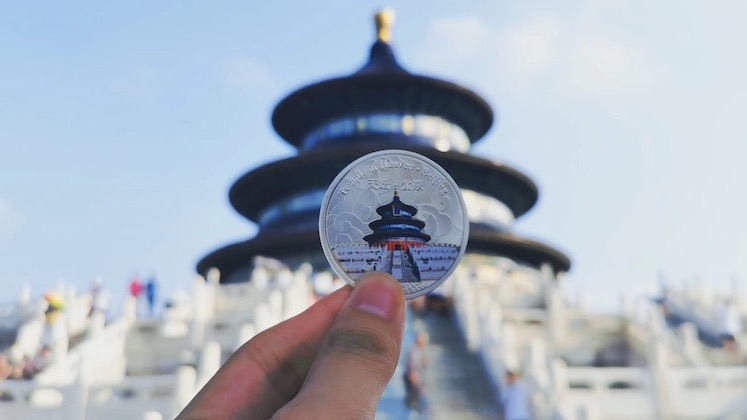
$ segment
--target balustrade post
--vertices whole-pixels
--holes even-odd
[[[679,327],[680,337],[683,343],[684,352],[688,359],[695,365],[701,365],[700,343],[697,328],[695,324],[691,322],[686,322]]]
[[[260,266],[256,266],[253,270],[251,276],[251,281],[255,288],[259,290],[265,290],[268,286],[270,276],[268,270]]]
[[[163,420],[163,417],[161,413],[157,411],[154,411],[150,410],[152,411],[147,411],[143,413],[142,420]]]
[[[137,299],[133,296],[128,293],[124,299],[123,308],[123,316],[127,321],[129,325],[135,322],[137,318]]]
[[[489,318],[487,327],[490,332],[490,337],[495,341],[499,341],[501,337],[503,319],[502,312],[502,307],[497,304],[490,308]]]
[[[519,368],[520,364],[518,358],[516,346],[516,332],[515,330],[516,326],[512,323],[504,323],[503,325],[500,344],[505,365],[509,370],[515,370]]]
[[[559,402],[563,400],[568,388],[568,371],[567,365],[561,358],[556,358],[552,361],[551,376],[555,407],[559,409]]]
[[[662,314],[660,308],[656,305],[650,305],[649,308],[647,320],[647,329],[651,337],[658,337],[664,329],[665,322]]]
[[[540,277],[544,286],[552,285],[554,278],[554,272],[552,266],[547,262],[541,264],[540,271]]]
[[[220,271],[216,268],[212,268],[207,274],[207,279],[205,292],[206,316],[206,320],[212,320],[215,315],[216,309],[216,298],[217,290],[220,286],[220,280],[221,276]]]
[[[29,285],[24,285],[21,290],[19,296],[18,304],[17,308],[19,319],[23,319],[29,315],[30,315],[33,309],[31,306],[31,291]]]
[[[279,290],[273,290],[268,297],[268,302],[271,310],[272,320],[272,326],[278,323],[282,320],[284,305],[283,293]]]
[[[650,369],[652,376],[654,388],[654,393],[656,402],[657,418],[668,418],[670,413],[669,398],[669,388],[668,371],[669,367],[668,352],[666,347],[660,338],[650,341],[649,349],[650,353],[649,355]]]
[[[245,323],[240,326],[236,345],[234,351],[236,350],[256,335],[256,330],[253,324],[249,323]]]
[[[177,369],[176,378],[176,386],[174,394],[174,400],[172,404],[172,418],[176,417],[199,390],[196,386],[197,382],[197,374],[194,367],[187,365],[182,365]]]
[[[208,341],[204,346],[201,353],[197,369],[197,379],[198,389],[205,385],[208,381],[217,371],[221,365],[221,349],[219,343],[212,341]]]
[[[281,288],[285,288],[285,287],[289,286],[293,278],[293,274],[290,270],[286,269],[281,269],[276,275],[276,285]]]
[[[257,304],[254,315],[254,321],[257,333],[261,332],[272,326],[272,318],[270,306],[266,302],[262,302]]]
[[[208,286],[200,275],[194,277],[193,284],[192,307],[191,337],[190,335],[192,349],[196,349],[200,347],[204,339],[205,331],[207,322],[206,309],[206,289]]]
[[[544,341],[538,338],[534,338],[528,345],[526,351],[526,372],[533,376],[542,389],[549,385],[549,379],[547,373],[548,368],[546,350]]]
[[[549,330],[550,340],[553,345],[558,345],[567,334],[568,322],[568,311],[566,306],[564,297],[560,288],[552,284],[547,287],[545,297],[547,310],[547,326]]]
[[[480,347],[479,326],[479,322],[477,310],[477,296],[474,283],[470,281],[470,284],[465,288],[464,293],[465,326],[466,326],[465,336],[467,343],[468,349],[472,352],[478,351]]]
[[[73,384],[73,393],[72,400],[70,403],[70,419],[85,419],[87,410],[88,396],[90,384],[90,379],[91,370],[90,359],[86,348],[82,348],[79,350],[80,354],[75,380]]]
[[[207,278],[206,279],[208,283],[213,284],[219,284],[221,275],[220,270],[214,267],[210,268],[206,274]]]
[[[104,313],[96,311],[90,316],[89,321],[88,328],[86,332],[86,337],[92,338],[100,334],[104,330],[105,324],[105,317]]]
[[[285,303],[282,316],[283,316],[283,320],[288,319],[302,312],[306,307],[304,300],[308,297],[303,283],[296,278],[282,291],[284,304]]]

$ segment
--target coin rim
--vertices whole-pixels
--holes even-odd
[[[319,233],[321,246],[331,268],[338,275],[350,285],[355,286],[356,282],[345,272],[332,254],[326,231],[326,215],[331,197],[337,186],[353,167],[363,161],[380,155],[403,154],[416,159],[420,159],[429,164],[439,172],[453,187],[463,212],[463,222],[464,226],[460,251],[450,269],[437,281],[427,288],[409,294],[405,293],[405,299],[412,299],[429,293],[437,288],[451,276],[461,261],[466,250],[469,234],[469,218],[465,202],[460,188],[448,172],[430,158],[411,151],[395,149],[388,149],[370,153],[360,157],[349,164],[341,170],[331,183],[325,194],[320,208],[319,221]]]

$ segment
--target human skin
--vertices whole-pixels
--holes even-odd
[[[401,288],[395,279],[387,274],[374,272],[363,276],[354,287],[346,286],[320,300],[301,314],[259,334],[236,351],[179,415],[176,419],[372,419],[384,389],[394,373],[401,349],[405,314],[405,299]]]

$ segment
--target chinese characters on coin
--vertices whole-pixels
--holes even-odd
[[[332,182],[323,200],[320,216],[320,236],[324,252],[334,271],[352,285],[366,272],[380,271],[389,273],[398,280],[408,299],[428,293],[438,287],[456,268],[465,250],[469,225],[466,209],[459,189],[448,173],[431,160],[413,152],[398,150],[386,150],[366,155],[347,166]]]

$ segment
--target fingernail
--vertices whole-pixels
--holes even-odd
[[[361,279],[355,287],[352,294],[351,301],[351,306],[356,309],[387,319],[391,320],[395,318],[397,312],[398,296],[397,290],[400,286],[395,282],[379,277],[373,276]]]

